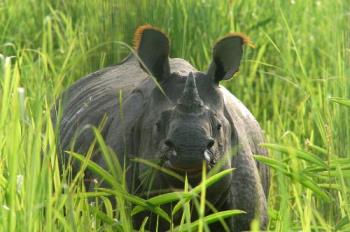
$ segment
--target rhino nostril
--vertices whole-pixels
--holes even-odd
[[[207,145],[207,149],[209,149],[214,145],[215,141],[213,139],[209,139]]]
[[[169,139],[166,139],[165,142],[164,142],[167,147],[172,148],[174,149],[175,147],[174,143]]]

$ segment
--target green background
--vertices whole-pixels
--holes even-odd
[[[251,38],[257,48],[246,48],[239,75],[223,84],[252,111],[263,128],[271,158],[263,161],[271,166],[272,176],[269,201],[270,231],[350,231],[350,100],[350,70],[349,66],[350,48],[349,34],[350,24],[350,5],[348,0],[279,0],[238,0],[234,1],[196,0],[152,0],[148,1],[124,0],[117,1],[105,0],[70,1],[60,0],[0,0],[0,231],[80,231],[131,230],[130,219],[130,199],[118,196],[119,207],[113,213],[106,197],[101,197],[109,210],[103,214],[101,205],[90,205],[81,185],[81,178],[70,184],[60,177],[55,160],[55,133],[50,121],[50,109],[59,94],[76,80],[89,73],[106,66],[116,64],[130,52],[123,42],[132,46],[133,34],[138,26],[148,23],[160,28],[168,34],[171,41],[171,57],[180,57],[190,61],[197,69],[205,71],[211,59],[211,49],[216,40],[230,32],[243,32]]]

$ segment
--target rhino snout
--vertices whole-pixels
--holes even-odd
[[[200,146],[192,145],[177,145],[174,141],[170,139],[166,139],[164,143],[168,148],[168,153],[167,157],[168,159],[167,166],[175,171],[180,172],[185,172],[188,174],[192,172],[201,172],[203,165],[203,160],[207,166],[212,163],[213,157],[211,149],[215,142],[212,138],[205,140],[207,141]]]

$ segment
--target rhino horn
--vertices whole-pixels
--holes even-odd
[[[200,97],[196,86],[196,82],[192,72],[191,72],[187,78],[184,89],[182,95],[178,101],[176,107],[181,111],[191,113],[191,112],[196,113],[201,111],[203,107],[203,102]]]

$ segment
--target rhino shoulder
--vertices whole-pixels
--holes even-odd
[[[233,127],[235,128],[239,142],[239,144],[244,146],[248,146],[252,154],[263,155],[267,156],[267,150],[259,145],[264,142],[263,132],[259,124],[255,118],[252,114],[243,103],[232,94],[224,87],[220,86],[221,91],[224,99],[225,109],[228,116],[228,119]],[[259,171],[266,198],[268,196],[269,188],[269,176],[270,176],[268,168],[264,165],[257,162],[257,166]]]
[[[231,116],[234,122],[243,122],[241,123],[243,124],[238,126],[243,127],[249,136],[258,137],[257,140],[262,140],[262,131],[258,123],[255,118],[252,114],[242,102],[232,94],[224,87],[220,85],[220,89],[222,93],[224,100],[225,107],[228,111],[233,112],[229,115]]]

